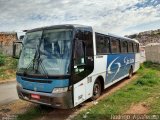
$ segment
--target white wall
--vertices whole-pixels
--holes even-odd
[[[145,48],[146,61],[150,61],[156,63],[160,63],[160,44],[155,44],[151,45],[147,45]]]

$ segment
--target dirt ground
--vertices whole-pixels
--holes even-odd
[[[116,91],[124,86],[130,82],[130,81],[135,80],[135,78],[138,76],[134,75],[131,79],[127,79],[127,78],[121,81],[106,89],[100,97],[100,98],[95,101],[88,100],[80,105],[72,109],[63,110],[61,109],[56,109],[48,107],[41,108],[44,109],[49,109],[49,112],[42,117],[36,119],[39,120],[65,120],[63,119],[69,120],[71,119],[83,110],[87,109],[88,108],[97,104],[98,102],[99,101],[105,97],[106,97]],[[7,105],[1,106],[0,107],[0,115],[5,114],[18,114],[23,113],[29,109],[34,107],[37,105],[32,103],[20,100],[18,100],[14,102]],[[136,113],[136,107],[132,107],[131,105],[131,109],[126,113]],[[137,106],[140,107],[143,109],[141,105],[141,104]],[[145,111],[147,110],[143,110],[141,111]]]
[[[132,105],[130,108],[125,114],[147,114],[149,110],[147,105],[144,103],[139,103],[135,105]]]
[[[30,108],[34,106],[36,106],[32,104],[32,103],[20,100],[17,100],[13,102],[12,103],[0,106],[0,114],[19,114],[23,113]]]
[[[12,78],[5,80],[1,78],[0,79],[0,84],[3,84],[9,82],[15,82],[16,81],[15,77],[13,78]]]

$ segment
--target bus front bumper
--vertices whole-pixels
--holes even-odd
[[[35,103],[41,104],[54,107],[54,108],[58,108],[63,109],[73,108],[72,93],[73,92],[69,91],[67,92],[54,94],[50,93],[37,92],[24,89],[18,86],[17,87],[17,92],[20,99],[28,101]],[[31,97],[32,94],[40,96],[40,99],[35,99]]]

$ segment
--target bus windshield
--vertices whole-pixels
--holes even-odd
[[[72,29],[51,29],[49,30],[39,30],[41,31],[28,32],[25,37],[23,41],[23,46],[21,54],[19,61],[18,70],[19,73],[34,74],[38,74],[57,75],[65,75],[69,74],[71,53]]]

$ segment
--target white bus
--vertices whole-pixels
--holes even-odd
[[[53,26],[33,29],[27,31],[22,43],[23,48],[20,56],[18,68],[16,75],[17,75],[17,91],[20,99],[26,100],[32,102],[51,106],[57,108],[63,108],[63,109],[75,107],[86,100],[90,98],[94,100],[98,98],[104,89],[119,81],[128,76],[131,77],[133,73],[137,71],[140,65],[139,45],[138,41],[123,37],[119,37],[114,35],[106,34],[99,33],[89,26],[77,25],[57,25]]]

